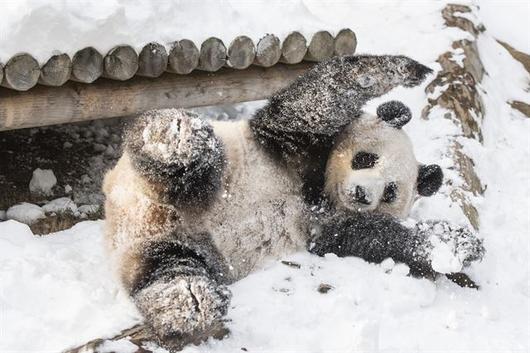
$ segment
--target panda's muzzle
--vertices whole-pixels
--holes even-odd
[[[353,200],[361,204],[365,205],[369,205],[372,203],[371,202],[367,197],[366,190],[361,186],[356,186],[355,189],[355,191],[352,196]]]

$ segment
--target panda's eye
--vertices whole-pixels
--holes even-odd
[[[381,201],[388,203],[394,202],[396,200],[397,196],[397,184],[394,182],[389,182],[385,187],[383,195]]]
[[[363,152],[358,152],[355,156],[352,161],[352,167],[354,170],[361,169],[373,168],[378,159],[379,158],[377,154],[361,151]]]

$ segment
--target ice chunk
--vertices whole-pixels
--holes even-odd
[[[57,184],[57,180],[52,170],[48,169],[42,169],[38,168],[33,171],[33,175],[29,185],[30,192],[35,193],[41,194],[50,195],[52,188]]]
[[[7,219],[14,220],[26,224],[31,225],[39,219],[45,218],[45,214],[43,209],[39,206],[34,204],[26,203],[21,203],[11,207],[7,211]]]
[[[441,273],[448,273],[459,272],[462,268],[462,264],[460,260],[456,257],[453,250],[450,245],[444,242],[437,241],[431,253],[431,259],[432,267],[436,272]]]

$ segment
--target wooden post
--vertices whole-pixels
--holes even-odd
[[[200,51],[199,62],[198,69],[206,71],[213,72],[218,70],[225,65],[227,52],[226,47],[220,39],[213,37],[211,37],[202,43]]]
[[[91,83],[98,79],[102,75],[103,71],[103,58],[101,54],[95,49],[91,47],[87,47],[77,52],[74,56],[72,60],[72,69],[71,78],[72,80],[84,83]]]
[[[72,62],[70,58],[67,54],[61,54],[57,55],[53,55],[41,68],[40,77],[38,81],[41,84],[51,86],[61,86],[69,80],[71,74],[72,68]]]
[[[30,54],[18,54],[11,58],[6,64],[4,70],[4,76],[1,85],[19,91],[25,91],[31,88],[37,84],[40,74],[40,68],[38,63]]]
[[[166,50],[164,46],[158,43],[152,42],[144,46],[139,55],[138,62],[138,71],[135,73],[138,75],[148,77],[158,77],[166,70],[168,63],[168,55]]]
[[[270,67],[276,64],[279,60],[281,56],[281,51],[280,40],[275,35],[269,34],[264,37],[260,39],[257,45],[256,56],[253,64],[260,66],[265,67]]]
[[[156,79],[147,78],[136,76],[127,81],[116,81],[103,78],[90,85],[76,83],[71,81],[60,87],[38,86],[27,92],[19,92],[0,87],[0,130],[32,127],[130,115],[153,109],[177,107],[186,108],[258,100],[268,98],[271,94],[288,85],[311,67],[311,62],[292,65],[279,64],[267,69],[252,66],[245,70],[237,70],[224,68],[214,73],[196,71],[188,75],[177,75],[166,73]]]
[[[334,53],[336,56],[353,55],[357,46],[357,42],[355,34],[352,30],[348,29],[342,29],[336,36],[334,40]]]
[[[167,71],[180,74],[188,74],[198,67],[199,59],[199,51],[193,42],[186,39],[174,42],[170,51],[168,61],[168,66]]]
[[[122,45],[114,48],[104,57],[104,69],[103,73],[104,77],[116,80],[124,81],[132,78],[138,69],[138,56],[136,52],[131,46]]]
[[[253,42],[249,37],[245,36],[238,36],[230,43],[228,51],[228,55],[227,66],[232,68],[239,69],[244,69],[251,65],[254,60],[256,54],[256,50],[255,46]]]
[[[284,63],[293,64],[298,63],[302,61],[307,51],[307,42],[304,36],[298,32],[295,31],[290,33],[284,40],[281,47],[281,56],[280,61]]]
[[[332,57],[334,52],[334,40],[330,33],[326,31],[319,31],[314,34],[309,45],[305,58],[305,60],[318,62],[323,61]]]
[[[0,63],[0,83],[2,82],[3,78],[3,66],[1,62]]]

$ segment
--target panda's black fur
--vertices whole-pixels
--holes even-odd
[[[397,86],[416,86],[431,70],[405,56],[354,56],[335,58],[317,65],[288,87],[273,95],[266,106],[258,111],[248,124],[248,134],[244,137],[253,142],[254,153],[262,154],[260,161],[234,161],[229,157],[231,152],[206,121],[199,119],[193,113],[174,110],[147,112],[132,123],[126,134],[124,155],[115,169],[107,175],[105,182],[108,246],[116,257],[122,282],[164,347],[177,350],[189,343],[198,343],[209,337],[222,337],[226,332],[222,322],[231,297],[226,285],[245,274],[231,271],[230,264],[215,241],[216,234],[193,228],[205,211],[215,216],[215,201],[230,180],[225,180],[232,163],[267,163],[274,166],[280,176],[293,176],[292,180],[300,180],[301,201],[286,199],[273,201],[268,207],[273,213],[273,219],[263,222],[283,222],[274,238],[263,237],[263,243],[251,250],[258,253],[272,246],[270,241],[281,241],[293,248],[299,248],[282,227],[301,227],[308,250],[318,255],[331,252],[341,256],[358,256],[368,261],[379,262],[388,257],[406,263],[415,275],[434,276],[429,257],[434,224],[421,222],[414,228],[405,227],[393,216],[375,212],[359,213],[337,208],[324,191],[326,165],[340,133],[363,114],[361,109],[368,100],[382,95]],[[457,251],[463,252],[463,262],[479,259],[483,252],[480,241],[461,228],[452,228],[444,223],[444,239]],[[417,185],[419,195],[430,195],[440,188],[442,177],[441,169],[435,166],[419,167]],[[399,130],[410,118],[410,111],[402,103],[394,102],[381,106],[378,117]],[[145,141],[154,141],[175,134],[175,143],[147,145]],[[302,219],[291,224],[287,213],[292,211]],[[297,192],[299,186],[293,185],[286,189],[288,193]],[[223,227],[223,219],[214,219],[215,227]],[[246,250],[242,244],[234,252]],[[275,178],[273,174],[262,178]]]

